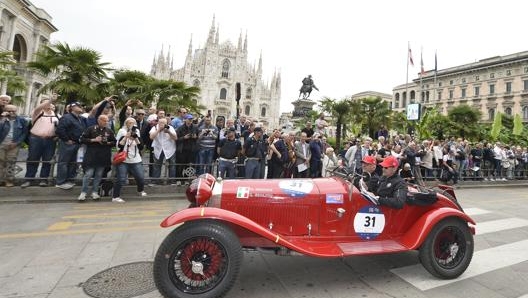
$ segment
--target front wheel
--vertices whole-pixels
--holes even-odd
[[[427,238],[421,247],[419,254],[420,261],[426,270],[436,277],[444,279],[452,279],[458,277],[466,270],[470,263],[472,258],[474,246],[473,236],[466,222],[456,218],[449,218],[441,221],[432,229]]]
[[[226,226],[216,221],[208,220],[201,220],[186,223],[169,234],[160,246],[155,257],[153,272],[155,284],[164,297],[177,298],[200,297],[198,298],[221,297],[234,285],[240,269],[242,258],[242,250],[237,236]]]

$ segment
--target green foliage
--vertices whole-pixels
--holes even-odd
[[[522,134],[523,130],[523,125],[521,117],[519,114],[515,114],[514,118],[514,122],[512,134],[518,136],[519,136]]]
[[[16,62],[13,58],[14,53],[7,51],[0,51],[0,82],[4,82],[7,81],[7,94],[11,96],[13,103],[19,103],[23,99],[15,94],[18,92],[22,92],[26,90],[26,84],[23,78],[18,75],[16,71],[12,70],[12,66],[16,64]]]
[[[373,138],[376,132],[380,127],[381,125],[389,122],[391,110],[388,102],[382,100],[381,97],[370,97],[368,98],[361,99],[361,103],[363,110],[363,124],[369,136]]]
[[[155,100],[157,108],[165,110],[170,113],[174,111],[179,107],[185,107],[193,113],[200,113],[200,111],[206,109],[206,107],[198,105],[196,99],[200,91],[199,87],[189,87],[184,83],[171,80],[159,80],[147,75],[143,72],[132,70],[119,70],[114,72],[114,76],[109,83],[109,87],[113,94],[118,94],[126,99],[131,98],[138,98],[149,107]]]
[[[340,101],[326,97],[321,100],[320,106],[322,111],[330,113],[336,122],[336,145],[335,143],[336,148],[340,148],[341,144],[343,123],[346,123],[347,116],[348,116],[351,109],[351,100],[346,98]]]
[[[463,104],[455,107],[450,110],[447,117],[450,121],[450,125],[455,135],[467,138],[474,138],[477,134],[477,124],[481,117],[481,112],[467,105]]]
[[[396,131],[400,133],[406,132],[408,128],[412,126],[412,125],[411,121],[407,120],[406,113],[404,112],[399,112],[393,111],[389,118],[389,123],[388,128]]]
[[[498,112],[495,115],[493,123],[491,129],[490,134],[492,142],[493,141],[497,140],[497,139],[502,128],[502,114]]]
[[[88,48],[78,47],[72,48],[66,43],[62,43],[58,42],[50,46],[44,46],[36,55],[36,60],[27,64],[28,68],[36,70],[45,76],[51,75],[52,79],[49,83],[43,86],[38,92],[41,93],[52,91],[56,92],[63,101],[68,102],[79,100],[87,104],[92,104],[104,97],[104,88],[100,88],[99,84],[105,83],[107,79],[107,71],[112,70],[108,67],[109,63],[100,62],[101,58],[101,54],[94,50]]]

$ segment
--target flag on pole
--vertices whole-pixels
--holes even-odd
[[[409,46],[408,51],[409,60],[408,64],[409,62],[414,68],[414,62],[413,60],[411,48]]]
[[[425,73],[423,59],[423,52],[421,52],[421,62],[420,60],[421,66],[421,71],[420,73],[422,77]]]

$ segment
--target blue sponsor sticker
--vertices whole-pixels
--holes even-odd
[[[309,180],[285,180],[279,182],[279,188],[285,193],[292,197],[303,197],[305,196],[312,191],[313,187],[313,182]]]
[[[342,204],[343,202],[343,194],[326,194],[326,203],[329,204]]]

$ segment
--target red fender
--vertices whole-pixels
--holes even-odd
[[[401,244],[410,249],[415,249],[419,248],[435,225],[442,220],[448,217],[457,217],[471,225],[469,226],[472,234],[475,234],[475,230],[474,225],[477,223],[466,214],[459,210],[451,208],[440,208],[431,211],[425,214],[417,220],[413,226],[405,234],[401,239]]]
[[[283,246],[290,249],[309,256],[320,257],[335,257],[342,256],[341,250],[334,245],[330,245],[326,244],[321,247],[312,248],[312,249],[297,245],[286,239],[281,235],[271,230],[265,228],[251,220],[237,213],[222,209],[210,207],[197,207],[183,210],[175,213],[166,218],[160,225],[162,227],[168,227],[188,221],[207,219],[216,219],[232,223],[255,233],[277,244],[277,246]]]

